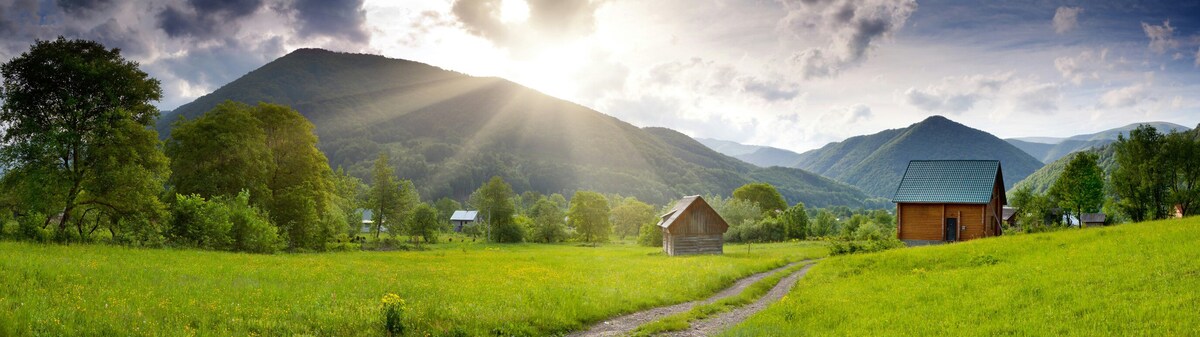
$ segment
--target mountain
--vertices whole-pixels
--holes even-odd
[[[1064,156],[1039,169],[1014,185],[1008,190],[1011,191],[1026,187],[1031,188],[1031,191],[1038,194],[1046,193],[1056,180],[1073,156]],[[1115,168],[1115,147],[1112,143],[1108,143],[1080,151],[1085,152],[1093,153],[1098,155],[1098,164],[1106,176],[1112,173],[1113,168]]]
[[[1090,134],[1077,135],[1066,138],[1038,137],[1030,137],[1005,139],[1010,143],[1046,163],[1051,163],[1070,153],[1089,149],[1113,143],[1117,140],[1118,135],[1128,135],[1131,130],[1136,129],[1139,125],[1146,124],[1153,126],[1162,133],[1168,133],[1174,131],[1185,131],[1190,129],[1184,126],[1167,122],[1150,122],[1146,123],[1135,123],[1121,127]],[[1038,139],[1045,140],[1057,140],[1056,142],[1042,141],[1037,141]]]
[[[795,166],[800,157],[800,154],[787,150],[766,146],[750,145],[746,145],[730,141],[707,138],[695,138],[702,144],[718,152],[761,167],[781,166],[782,167],[791,167]]]
[[[312,121],[331,166],[344,168],[348,173],[369,180],[372,162],[381,151],[389,151],[398,176],[413,180],[426,201],[448,196],[462,201],[491,176],[502,176],[517,192],[568,193],[582,189],[633,196],[662,205],[683,195],[713,193],[729,195],[734,188],[756,180],[776,184],[789,202],[801,201],[813,207],[840,205],[865,208],[867,195],[858,189],[800,170],[766,170],[721,154],[673,130],[658,128],[643,129],[579,105],[560,100],[503,79],[473,77],[415,62],[370,55],[338,53],[315,49],[299,49],[161,117],[157,129],[167,136],[171,122],[179,118],[195,118],[226,99],[248,103],[269,102],[291,106]]]
[[[1018,148],[988,133],[965,126],[940,116],[932,116],[923,121],[902,129],[885,130],[876,134],[852,137],[841,142],[831,143],[821,148],[802,153],[798,167],[860,188],[872,196],[890,198],[894,194],[896,187],[910,160],[925,159],[984,159],[1001,161],[1006,189],[1044,165]]]

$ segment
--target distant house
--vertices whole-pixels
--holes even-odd
[[[670,211],[661,216],[661,220],[658,224],[662,231],[663,239],[663,249],[669,256],[699,254],[723,254],[723,234],[727,231],[729,226],[713,208],[698,195],[685,197],[678,201]]]
[[[1005,205],[1002,209],[1002,217],[1001,221],[1009,226],[1016,226],[1016,209]]]
[[[1101,226],[1105,225],[1106,219],[1106,215],[1102,213],[1085,213],[1080,216],[1080,221],[1086,226]]]
[[[457,210],[452,215],[450,219],[452,225],[452,229],[456,232],[462,232],[464,226],[478,222],[479,218],[478,211]]]
[[[898,238],[910,245],[918,245],[968,240],[1001,235],[1002,207],[1007,203],[1000,162],[995,160],[914,160],[910,162],[892,201],[897,204]]]

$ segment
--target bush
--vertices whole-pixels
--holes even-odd
[[[242,191],[238,196],[232,199],[218,200],[228,212],[228,220],[231,224],[231,236],[233,243],[232,250],[256,253],[275,253],[283,247],[283,243],[278,234],[277,228],[269,222],[267,215],[249,204],[249,195],[248,191]]]
[[[227,210],[218,203],[206,200],[198,195],[177,195],[172,210],[173,215],[167,237],[172,242],[179,245],[208,249],[228,249],[231,242],[229,235],[232,225],[228,220]]]
[[[640,227],[637,241],[639,245],[650,247],[661,247],[663,244],[663,238],[661,228],[655,224],[645,224]]]
[[[877,252],[897,248],[907,247],[904,243],[893,237],[880,240],[852,240],[839,238],[830,240],[830,255],[838,255]]]
[[[29,240],[37,242],[45,242],[51,238],[51,232],[42,228],[44,217],[41,214],[36,213],[21,217],[17,221],[18,226],[16,235],[21,239]]]

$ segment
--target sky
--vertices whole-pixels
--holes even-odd
[[[1200,1],[1022,1],[810,0],[262,0],[0,0],[0,60],[7,60],[27,50],[34,40],[62,37],[93,39],[115,48],[163,83],[164,99],[156,104],[163,110],[175,109],[295,49],[311,47],[413,60],[472,75],[502,77],[562,99],[581,104],[639,126],[664,126],[695,136],[804,151],[853,136],[905,127],[937,114],[1003,138],[1086,134],[1138,122],[1165,121],[1193,127],[1200,121]]]

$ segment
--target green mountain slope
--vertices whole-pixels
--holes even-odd
[[[1012,186],[1011,191],[1028,186],[1035,193],[1046,193],[1064,169],[1073,156],[1068,155],[1060,158],[1044,166]],[[1115,166],[1115,147],[1110,143],[1091,148],[1082,151],[1097,154],[1099,158],[1098,164],[1107,177]]]
[[[940,116],[934,116],[903,129],[886,130],[875,134],[853,137],[841,142],[829,144],[821,148],[803,153],[797,167],[858,187],[872,196],[890,198],[910,160],[923,159],[984,159],[1001,161],[1006,188],[1043,166],[1040,161],[1010,144],[988,133],[967,127]]]
[[[718,152],[761,167],[781,166],[786,167],[794,167],[800,158],[800,154],[787,150],[766,146],[750,145],[746,145],[730,141],[721,140],[706,138],[695,138],[702,144]]]
[[[1130,131],[1143,124],[1154,126],[1161,133],[1169,133],[1173,131],[1186,131],[1191,129],[1181,125],[1165,122],[1149,122],[1132,124],[1091,134],[1077,135],[1064,139],[1052,144],[1035,142],[1019,139],[1005,139],[1010,143],[1033,156],[1046,163],[1051,163],[1071,153],[1110,144],[1116,141],[1118,136],[1122,134],[1128,135]]]
[[[194,118],[226,99],[251,103],[262,101],[290,105],[314,122],[321,146],[333,166],[341,166],[353,175],[368,179],[372,161],[380,151],[390,151],[398,175],[414,181],[426,200],[447,196],[462,200],[494,174],[505,178],[517,192],[570,193],[580,188],[622,194],[661,204],[687,194],[718,193],[728,195],[734,188],[753,180],[758,168],[710,150],[686,136],[664,129],[642,129],[579,105],[553,98],[503,79],[472,77],[419,63],[370,55],[348,54],[303,48],[276,60],[163,117],[158,129],[166,136],[170,122],[178,118]],[[796,186],[787,195],[791,202],[801,201],[813,205],[863,206],[864,193],[844,184],[814,184],[806,172],[797,170],[775,175],[780,185]],[[807,191],[832,191],[855,197],[836,199]]]
[[[886,336],[927,336],[949,334],[957,336],[1193,336],[1200,335],[1200,277],[1200,251],[1200,218],[1193,218],[990,238],[959,243],[828,258],[817,263],[787,297],[718,336],[787,336],[791,335]]]

